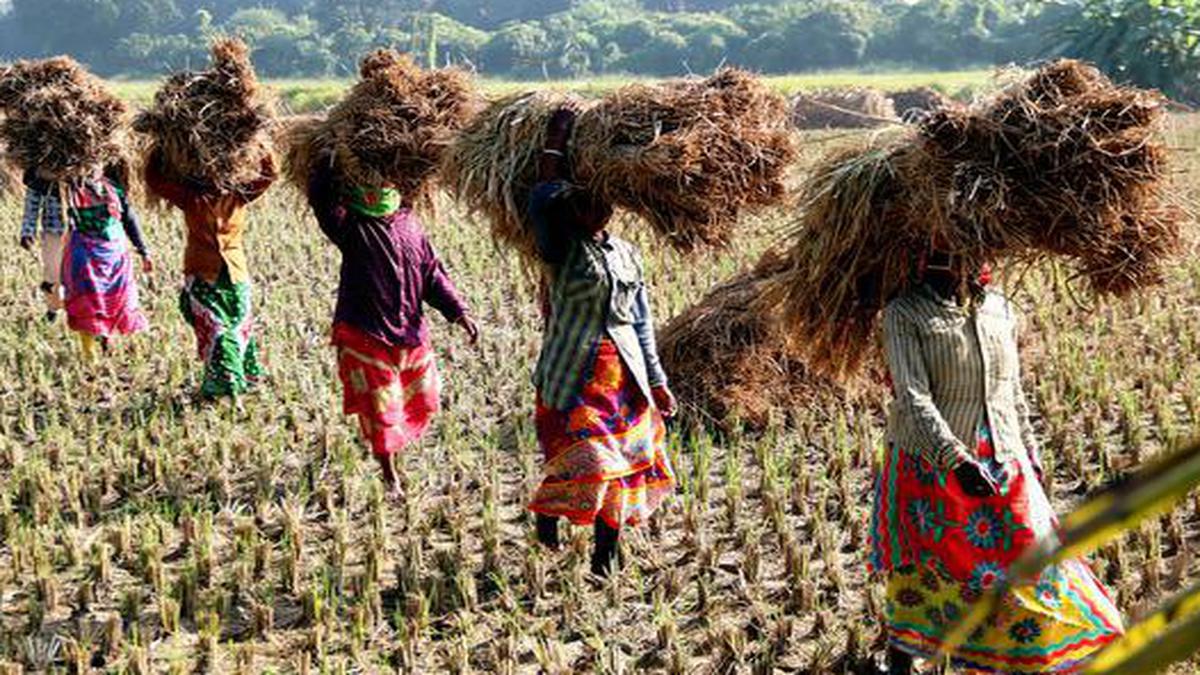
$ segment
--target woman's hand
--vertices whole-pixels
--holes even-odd
[[[569,164],[566,156],[571,130],[577,115],[577,106],[565,105],[556,111],[548,122],[546,136],[539,160],[539,180],[544,181],[563,179],[567,178],[569,174]]]
[[[477,324],[469,315],[465,314],[454,322],[466,332],[470,344],[473,348],[478,345],[480,334],[480,330]]]
[[[651,393],[656,407],[665,418],[669,418],[674,417],[677,407],[677,401],[674,395],[666,385],[658,385],[651,388]]]
[[[141,268],[143,273],[147,275],[153,274],[155,267],[152,259],[147,255],[142,256]]]
[[[954,473],[967,496],[978,498],[987,498],[999,494],[999,489],[994,480],[979,462],[972,460],[966,460],[954,469]]]
[[[34,238],[31,236],[21,236],[19,243],[22,249],[28,251],[32,250],[34,242]]]

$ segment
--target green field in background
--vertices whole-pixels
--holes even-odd
[[[862,86],[891,91],[929,85],[949,95],[968,94],[987,84],[994,72],[989,68],[957,71],[888,71],[870,72],[846,70],[772,76],[765,78],[771,85],[788,94],[812,89]],[[268,85],[276,91],[285,108],[292,112],[309,112],[323,109],[336,102],[352,81],[345,79],[282,79],[268,81]],[[486,91],[497,95],[537,88],[563,89],[588,94],[602,93],[632,82],[651,81],[655,78],[635,76],[604,76],[593,78],[570,80],[521,81],[481,78],[481,84]],[[152,100],[159,82],[151,80],[117,80],[112,83],[118,94],[135,105],[146,105]]]

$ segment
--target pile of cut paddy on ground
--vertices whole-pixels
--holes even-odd
[[[955,105],[954,100],[931,87],[918,87],[911,89],[889,93],[889,96],[893,101],[895,113],[902,119],[907,121],[919,118],[928,113],[934,112]]]
[[[338,180],[351,185],[389,185],[398,189],[408,202],[425,202],[445,150],[455,136],[477,113],[479,100],[469,73],[459,69],[423,70],[407,56],[393,50],[379,50],[364,58],[360,67],[360,80],[326,116],[295,120],[287,134],[286,172],[290,182],[305,191],[315,168],[324,163],[330,167]]]
[[[773,323],[770,316],[759,311],[753,305],[773,276],[786,270],[786,261],[769,250],[753,268],[738,274],[710,290],[705,297],[670,320],[658,333],[659,354],[671,379],[671,388],[680,400],[683,417],[690,423],[728,429],[736,425],[750,431],[761,431],[775,422],[786,422],[795,410],[822,404],[835,407],[840,404],[877,405],[882,399],[880,386],[851,391],[832,380],[810,371],[803,362],[803,355],[793,348]]]
[[[725,68],[708,78],[678,80],[655,85],[629,85],[597,101],[587,102],[561,94],[531,92],[494,101],[459,138],[447,157],[444,172],[449,187],[470,210],[487,216],[495,239],[536,260],[536,252],[525,213],[528,195],[537,178],[537,164],[548,120],[560,106],[571,105],[579,109],[569,151],[575,180],[602,199],[641,218],[670,245],[684,252],[729,244],[739,216],[783,200],[785,173],[796,152],[795,142],[787,123],[787,102],[747,72]]]
[[[1116,86],[1095,69],[1073,60],[1052,63],[974,106],[941,110],[927,117],[919,127],[833,155],[816,168],[806,183],[786,270],[776,276],[757,304],[764,311],[778,312],[812,369],[840,379],[853,375],[877,347],[873,335],[882,306],[912,283],[913,262],[935,242],[974,265],[1001,260],[1029,261],[1049,256],[1067,258],[1097,293],[1126,294],[1160,280],[1165,262],[1179,249],[1182,214],[1166,195],[1166,149],[1160,133],[1167,106],[1157,93]]]
[[[146,136],[142,162],[155,161],[173,177],[197,179],[220,189],[233,190],[260,177],[263,161],[273,152],[270,130],[274,116],[272,105],[259,84],[249,57],[249,50],[242,41],[230,38],[213,43],[210,69],[197,72],[180,72],[170,77],[156,94],[153,107],[138,114],[133,128]]]
[[[792,122],[799,129],[814,130],[840,128],[874,128],[897,122],[897,109],[892,100],[883,92],[869,88],[840,88],[801,93],[792,98]]]
[[[33,169],[45,176],[60,180],[90,175],[95,168],[123,161],[122,133],[127,110],[125,104],[70,57],[60,56],[44,60],[20,61],[0,70],[0,112],[4,113],[0,126],[0,139],[5,144],[7,159],[22,169]]]

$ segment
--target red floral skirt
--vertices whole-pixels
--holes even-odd
[[[1000,494],[984,499],[965,494],[955,475],[938,470],[918,453],[894,447],[887,450],[876,476],[871,568],[888,576],[886,613],[891,645],[922,658],[939,653],[944,635],[985,591],[1005,580],[1011,565],[1036,543],[1056,536],[1057,525],[1050,504],[1028,458],[997,460],[987,428],[980,429],[976,456],[1000,486]],[[984,672],[1019,673],[1078,672],[1093,654],[1123,634],[1121,614],[1083,559],[1071,559],[1045,569],[1034,581],[1012,588],[991,620],[980,628],[952,655],[958,666]]]
[[[563,517],[578,525],[591,525],[598,517],[614,529],[644,521],[674,491],[675,479],[666,451],[665,428],[661,415],[649,402],[622,361],[614,342],[601,340],[591,371],[579,394],[568,409],[561,411],[548,407],[539,398],[536,415],[537,436],[544,455],[545,477],[529,505],[531,512]]]
[[[334,326],[333,343],[338,351],[339,376],[343,384],[343,408],[345,415],[357,415],[363,437],[376,456],[390,456],[419,440],[440,408],[440,380],[433,354],[426,345],[409,348],[391,346],[348,324],[340,323]]]

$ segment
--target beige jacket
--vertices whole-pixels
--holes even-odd
[[[888,422],[888,442],[904,449],[925,454],[935,466],[948,470],[975,456],[978,429],[984,424],[990,428],[997,460],[1016,458],[1023,452],[1037,465],[1039,461],[1037,442],[1030,420],[1028,403],[1021,384],[1017,338],[1017,314],[1006,298],[989,290],[967,309],[943,297],[924,285],[889,303],[884,312],[884,343],[895,395]]]

